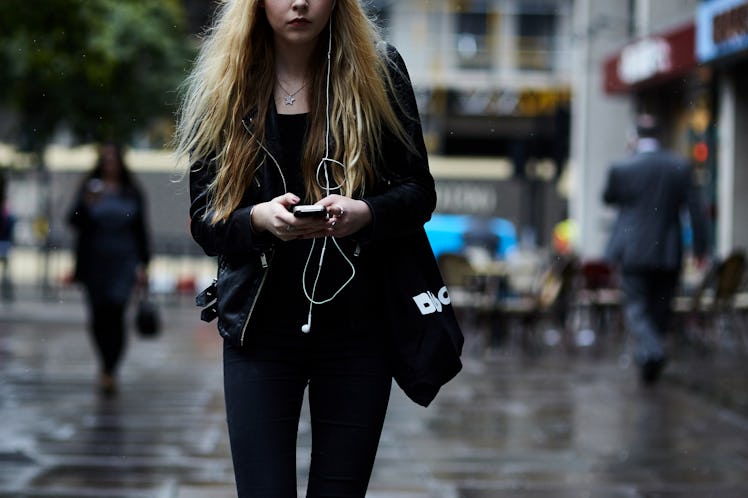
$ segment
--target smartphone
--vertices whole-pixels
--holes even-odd
[[[297,217],[327,217],[327,211],[325,207],[321,205],[298,205],[294,206],[292,212]]]

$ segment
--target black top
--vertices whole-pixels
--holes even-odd
[[[141,192],[133,186],[128,187],[124,186],[115,191],[106,191],[96,194],[95,201],[88,202],[84,199],[93,194],[91,181],[87,181],[79,188],[73,205],[68,215],[68,221],[77,230],[75,273],[75,280],[85,285],[93,300],[120,303],[126,303],[136,283],[136,269],[138,265],[147,265],[150,258],[150,250],[145,218],[145,202]]]
[[[355,311],[368,303],[360,303],[356,296],[362,294],[356,290],[365,277],[359,273],[354,243],[345,239],[336,239],[337,243],[356,268],[356,276],[330,303],[312,305],[311,333],[305,335],[300,329],[308,320],[310,303],[305,294],[303,284],[305,278],[307,291],[311,297],[319,266],[320,256],[325,239],[320,238],[315,240],[296,240],[277,244],[264,286],[256,306],[253,328],[248,336],[250,341],[267,347],[306,348],[309,341],[339,343],[342,334],[351,339],[366,337],[367,323],[356,323],[355,318],[363,315]],[[301,166],[308,114],[282,115],[278,114],[278,124],[282,151],[278,160],[289,191],[303,198],[304,190]],[[349,279],[353,271],[340,253],[332,238],[327,238],[322,268],[314,296],[316,302],[327,300]]]
[[[378,151],[374,166],[377,172],[359,195],[371,212],[371,223],[348,237],[361,243],[361,253],[357,260],[356,287],[347,290],[356,298],[349,301],[353,306],[345,307],[338,304],[340,297],[328,305],[316,307],[311,336],[319,331],[317,318],[321,309],[331,305],[336,316],[348,315],[355,325],[354,333],[360,333],[359,321],[376,331],[376,342],[385,343],[397,317],[389,312],[382,295],[396,289],[403,278],[392,270],[391,261],[407,248],[408,241],[421,232],[436,206],[436,190],[428,166],[427,153],[419,120],[416,101],[404,62],[393,46],[381,47],[387,51],[389,77],[393,80],[393,92],[387,97],[414,148],[401,141],[386,126],[375,145]],[[212,154],[196,157],[189,171],[190,199],[190,233],[208,256],[220,256],[222,265],[217,280],[217,296],[218,332],[234,347],[244,345],[251,349],[252,338],[260,331],[256,322],[257,302],[264,293],[260,289],[270,273],[262,264],[284,243],[270,233],[249,231],[251,211],[255,205],[278,196],[287,190],[273,161],[263,157],[245,167],[258,169],[258,182],[248,186],[240,202],[227,219],[211,224],[211,183],[215,180],[219,163]],[[265,137],[264,149],[275,158],[280,158],[286,143],[280,141],[279,120],[276,106],[270,105],[265,119],[259,121],[256,107],[249,110],[242,122],[250,134],[260,133]],[[285,311],[281,304],[271,303],[277,313]],[[305,309],[301,311],[302,323],[306,321]],[[246,321],[251,312],[250,324]]]

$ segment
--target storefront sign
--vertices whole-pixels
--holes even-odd
[[[604,77],[605,91],[609,93],[626,92],[652,84],[681,76],[697,65],[694,53],[695,28],[692,23],[669,32],[640,39],[629,44],[616,54],[608,58],[604,64]]]
[[[703,3],[698,7],[697,16],[697,54],[699,61],[706,62],[740,52],[748,50],[748,0],[714,0],[707,3]]]
[[[672,65],[670,47],[663,38],[646,38],[622,49],[617,69],[619,79],[626,84],[633,85],[670,71]]]
[[[552,116],[561,107],[566,107],[569,103],[572,96],[569,88],[521,88],[519,89],[500,89],[465,91],[454,90],[450,94],[451,112],[461,115],[521,116],[525,117]]]
[[[499,204],[499,196],[497,190],[496,182],[456,181],[443,180],[437,182],[436,186],[438,203],[437,204],[438,210],[442,212],[466,213],[493,216],[498,212]]]

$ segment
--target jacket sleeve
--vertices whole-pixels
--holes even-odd
[[[208,256],[246,257],[252,251],[259,251],[272,245],[272,236],[268,234],[259,234],[252,231],[250,220],[251,205],[243,205],[234,210],[227,218],[216,223],[211,223],[212,211],[210,207],[208,187],[215,176],[215,161],[208,159],[195,161],[191,166],[189,176],[191,205],[190,206],[190,228],[192,236]]]
[[[415,97],[404,61],[394,47],[387,46],[391,68],[390,75],[393,80],[396,95],[391,97],[393,107],[411,141],[414,151],[399,141],[390,133],[385,133],[382,142],[382,153],[383,163],[380,169],[381,181],[385,183],[384,189],[378,189],[372,195],[363,197],[372,211],[372,222],[364,231],[364,239],[376,240],[402,236],[418,230],[429,220],[436,205],[436,194],[434,180],[429,170],[427,153],[425,145]]]
[[[617,204],[619,201],[616,189],[616,176],[617,168],[614,166],[612,166],[609,171],[607,177],[607,181],[604,189],[602,198],[605,204],[612,205]]]

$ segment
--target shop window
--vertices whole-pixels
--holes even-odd
[[[488,41],[489,33],[489,21],[487,0],[453,1],[453,9],[456,19],[455,48],[459,67],[467,69],[485,69],[489,67],[491,60]]]
[[[554,43],[557,19],[555,13],[528,12],[518,14],[518,35],[517,45],[518,55],[517,59],[519,68],[526,70],[551,70],[553,65]]]

